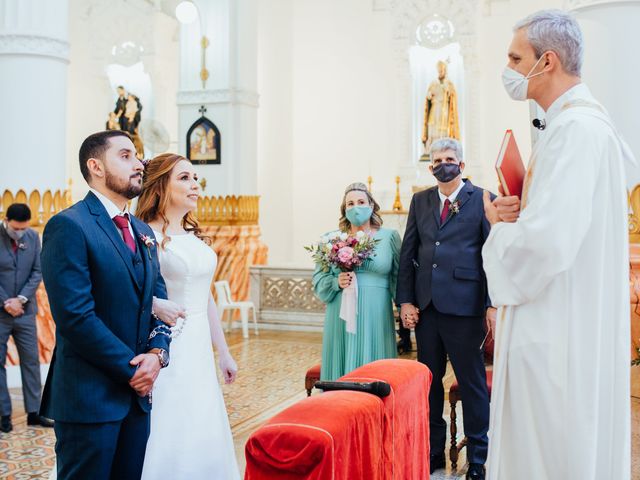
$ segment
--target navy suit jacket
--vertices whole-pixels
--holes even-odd
[[[144,275],[135,274],[134,258],[106,210],[97,197],[91,191],[83,200],[53,217],[45,227],[41,259],[43,278],[56,328],[56,344],[44,390],[41,409],[42,414],[57,421],[80,423],[97,423],[121,420],[129,413],[134,395],[143,411],[148,412],[151,407],[149,398],[138,397],[128,383],[136,369],[128,363],[135,356],[154,348],[169,350],[170,339],[165,335],[157,335],[149,340],[151,330],[161,324],[151,316],[153,295],[166,299],[166,287],[161,276],[155,244],[148,248],[139,237],[143,235],[155,238],[149,226],[130,215],[131,222],[144,270]]]
[[[477,316],[484,315],[486,308],[491,305],[487,292],[486,279],[483,268],[481,250],[490,230],[490,225],[484,214],[483,189],[473,185],[468,179],[457,196],[458,214],[451,211],[444,223],[440,225],[440,200],[437,186],[415,194],[412,199],[400,256],[396,303],[411,303],[423,311],[431,302],[440,313],[461,316]]]

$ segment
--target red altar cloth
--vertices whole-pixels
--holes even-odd
[[[383,480],[383,442],[385,414],[385,406],[378,397],[364,393],[348,391],[335,391],[309,397],[295,404],[275,416],[250,436],[245,447],[246,465],[245,480],[325,480],[354,479]]]
[[[429,411],[428,396],[432,378],[432,374],[426,366],[418,362],[409,360],[379,360],[365,365],[340,378],[340,380],[362,382],[383,381],[390,384],[392,393],[383,399],[385,408],[384,478],[398,480],[417,480],[429,479]]]
[[[429,457],[428,394],[431,382],[431,373],[423,364],[407,360],[381,360],[359,368],[340,379],[354,381],[384,381],[390,384],[392,392],[385,400],[366,393],[339,391],[318,394],[297,403],[277,415],[251,435],[245,447],[247,466],[244,480],[307,480],[340,480],[344,479],[365,480],[400,480],[429,479]]]

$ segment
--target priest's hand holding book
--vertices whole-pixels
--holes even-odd
[[[520,212],[520,199],[516,196],[504,196],[496,197],[492,202],[490,199],[490,193],[486,189],[483,194],[485,214],[489,222],[492,226],[497,223],[501,222],[512,223],[518,219]],[[501,194],[503,190],[500,188]]]
[[[500,183],[499,190],[502,196],[498,197],[491,202],[489,192],[485,191],[483,195],[485,213],[487,218],[491,225],[501,222],[512,223],[518,219],[520,212],[520,198],[522,194],[524,186],[525,168],[512,131],[507,129],[503,140],[496,164],[496,169]]]

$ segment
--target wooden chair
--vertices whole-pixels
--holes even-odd
[[[236,302],[232,299],[230,287],[228,281],[216,281],[215,286],[218,301],[217,303],[218,313],[221,323],[224,321],[224,316],[227,311],[231,312],[228,321],[226,331],[230,330],[233,318],[233,310],[240,310],[243,334],[243,338],[248,338],[248,332],[249,312],[251,309],[253,316],[253,321],[256,335],[258,335],[258,328],[256,316],[256,311],[254,303],[250,301],[246,301]]]
[[[457,468],[457,462],[460,452],[467,444],[467,439],[466,435],[459,443],[457,440],[457,419],[456,406],[458,402],[462,400],[459,388],[457,379],[451,386],[449,390],[450,416],[450,434],[451,438],[449,455],[453,471]],[[494,342],[491,334],[485,344],[484,353],[485,363],[489,364],[493,364]],[[486,376],[487,386],[489,394],[489,398],[491,398],[492,384],[492,370],[486,370]]]

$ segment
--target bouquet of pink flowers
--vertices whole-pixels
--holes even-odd
[[[322,237],[321,241],[316,244],[304,247],[307,251],[311,252],[314,262],[319,265],[322,271],[328,272],[333,265],[343,271],[352,271],[357,267],[361,266],[365,260],[375,255],[375,247],[379,240],[374,239],[372,235],[361,231],[354,235],[350,235],[344,232],[337,231]]]

